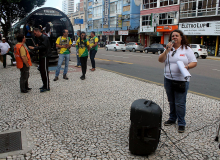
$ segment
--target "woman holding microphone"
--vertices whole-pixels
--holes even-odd
[[[177,61],[182,61],[184,64],[186,69],[188,70],[193,68],[196,67],[197,63],[196,56],[195,58],[194,53],[191,48],[190,48],[186,38],[182,31],[178,30],[173,30],[175,31],[172,31],[169,37],[169,42],[166,47],[166,49],[159,57],[158,61],[162,63],[165,63],[164,74],[164,85],[168,99],[170,108],[169,120],[164,123],[165,126],[169,126],[173,124],[175,124],[176,120],[178,120],[178,132],[182,134],[185,130],[186,121],[185,123],[186,104],[186,100],[187,92],[189,87],[189,83],[190,79],[185,80],[184,76],[181,73],[177,64]]]

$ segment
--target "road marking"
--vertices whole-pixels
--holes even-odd
[[[145,82],[155,84],[159,86],[164,86],[164,84],[152,81],[137,77],[125,74],[110,70],[98,67],[96,68],[98,68],[102,70],[103,70],[114,73],[127,77],[139,80]],[[194,94],[201,96],[202,96],[213,99],[218,100],[220,100],[220,98],[212,96],[211,96],[204,94],[192,91],[189,90],[188,92]]]
[[[111,61],[120,63],[129,64],[134,64],[132,63],[120,61],[111,60],[105,59],[95,58],[96,60],[107,61]]]
[[[211,69],[215,71],[220,71],[220,70],[216,69]]]

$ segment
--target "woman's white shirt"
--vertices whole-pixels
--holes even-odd
[[[197,60],[192,49],[191,48],[187,46],[187,50],[184,45],[183,50],[181,45],[176,51],[176,52],[172,57],[172,55],[175,50],[173,47],[173,51],[170,51],[167,55],[167,57],[165,61],[164,76],[168,79],[179,81],[186,81],[184,77],[181,73],[177,64],[177,61],[182,61],[186,67],[189,63],[193,62],[197,62]],[[190,80],[190,77],[189,79],[187,81],[191,81]]]

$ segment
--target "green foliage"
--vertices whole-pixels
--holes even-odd
[[[22,18],[23,18],[35,8],[44,5],[44,4],[46,0],[0,0],[0,16],[1,20],[0,23],[2,27],[4,34],[4,36],[7,36],[12,23],[16,22],[17,21]]]

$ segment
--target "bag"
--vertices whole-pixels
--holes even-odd
[[[185,91],[185,81],[178,81],[172,80],[172,86],[173,90],[177,92],[184,93]]]
[[[60,52],[61,48],[57,48],[57,53],[60,54]],[[67,37],[67,44],[69,44],[70,39],[71,38]],[[59,46],[61,43],[62,36],[58,37],[60,38],[60,41]],[[70,48],[66,48],[69,50],[70,54],[71,52]]]

